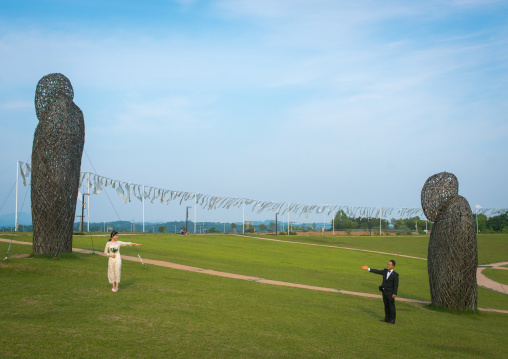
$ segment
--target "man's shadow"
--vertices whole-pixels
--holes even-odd
[[[371,317],[376,318],[380,316],[380,314],[379,310],[377,310],[375,311],[369,308],[364,308],[362,311],[367,315]],[[384,316],[384,311],[383,314],[382,312],[383,316]]]

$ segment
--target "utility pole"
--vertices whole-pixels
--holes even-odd
[[[84,210],[86,207],[85,196],[89,196],[89,194],[83,194],[82,197],[82,207],[81,224],[81,230],[79,231],[83,232],[84,218]]]
[[[186,225],[185,230],[187,234],[188,232],[188,220],[189,214],[188,212],[189,208],[193,208],[191,206],[187,206],[186,209]]]

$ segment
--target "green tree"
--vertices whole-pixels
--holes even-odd
[[[479,232],[485,232],[487,228],[487,216],[483,214],[477,214],[479,215],[475,216],[475,227],[477,223],[477,225]]]
[[[266,225],[262,223],[262,224],[259,225],[259,231],[262,232],[266,231],[267,230],[267,226]]]
[[[237,225],[235,223],[231,223],[230,226],[234,233],[235,232],[236,232]]]
[[[343,210],[339,210],[336,214],[334,218],[333,224],[336,230],[337,229],[346,230],[355,229],[359,228],[360,224],[352,218],[348,217]]]
[[[492,228],[493,231],[503,231],[504,228],[508,227],[508,213],[488,218],[486,222],[486,228]]]
[[[162,226],[159,226],[158,230],[160,234],[161,233],[166,233],[166,227]]]
[[[217,227],[212,226],[208,231],[208,233],[222,233],[221,231],[216,228]]]
[[[270,231],[273,232],[275,231],[275,224],[274,222],[270,222],[269,225]]]
[[[408,218],[401,219],[403,218],[396,219],[392,218],[391,222],[395,229],[401,231],[416,231],[416,228],[418,228],[418,232],[422,234],[426,227],[426,221],[421,219],[417,216],[414,217]],[[427,224],[427,229],[431,229]]]

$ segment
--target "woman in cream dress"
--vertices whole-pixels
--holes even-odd
[[[132,246],[130,245],[140,246],[141,244],[134,243],[130,242],[126,242],[118,241],[118,231],[112,231],[110,238],[105,248],[104,253],[109,257],[108,268],[108,277],[109,281],[112,285],[112,291],[117,293],[119,284],[121,277],[121,268],[122,264],[120,252],[120,247],[123,246]]]

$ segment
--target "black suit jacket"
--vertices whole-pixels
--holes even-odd
[[[399,280],[399,274],[394,271],[393,271],[388,279],[386,279],[387,274],[388,270],[386,268],[383,270],[379,270],[370,268],[370,272],[382,275],[383,277],[382,285],[383,289],[383,294],[386,294],[391,296],[393,294],[397,295]]]

